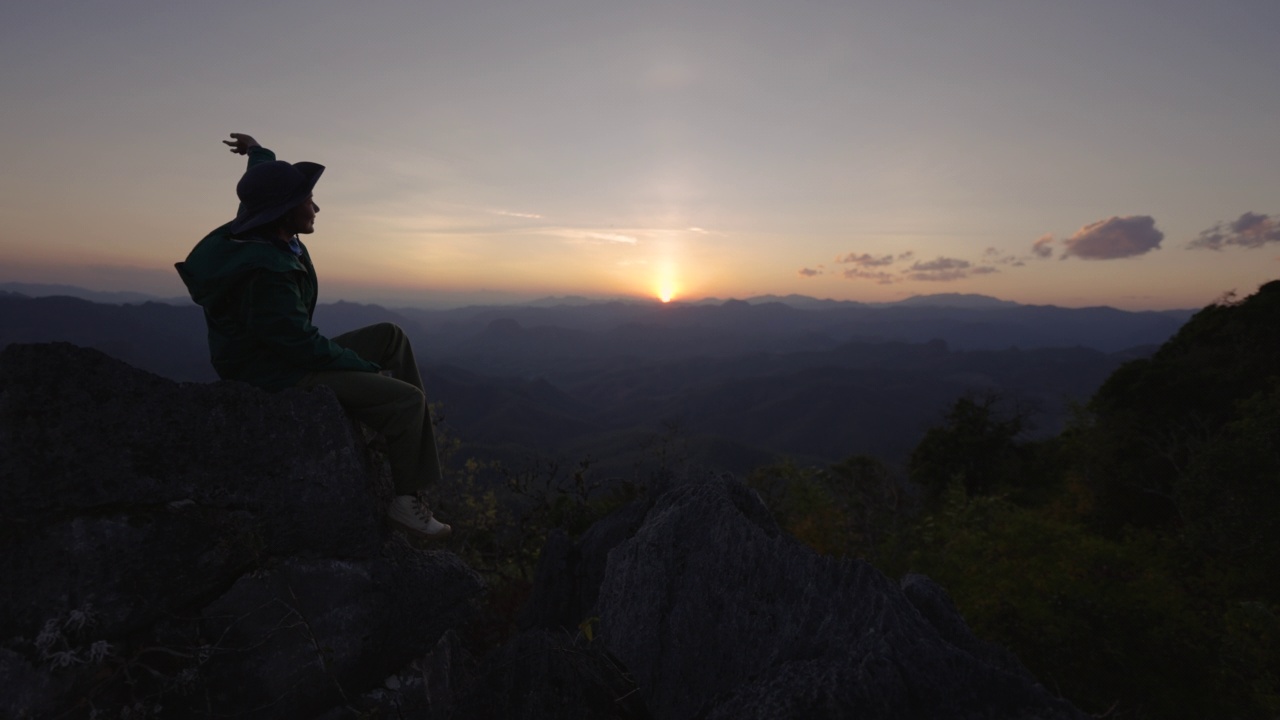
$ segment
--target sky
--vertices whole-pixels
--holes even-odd
[[[1280,276],[1280,44],[1277,0],[1154,0],[1049,2],[1045,0],[683,0],[679,2],[571,0],[170,2],[46,0],[0,6],[0,281],[57,283],[176,296],[186,294],[173,268],[205,234],[234,217],[244,160],[219,143],[232,132],[248,133],[285,160],[322,162],[316,233],[305,238],[320,275],[321,299],[427,305],[520,301],[553,295],[695,299],[787,294],[879,303],[932,293],[977,293],[1025,303],[1153,309],[1198,307]]]

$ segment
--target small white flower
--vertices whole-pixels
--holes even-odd
[[[113,649],[111,645],[104,640],[100,640],[93,643],[88,650],[88,662],[97,664],[101,662],[113,653]]]
[[[62,638],[60,630],[60,621],[56,618],[48,619],[35,641],[36,648],[40,650],[42,655],[47,655],[49,650]]]
[[[59,669],[72,666],[83,661],[79,658],[73,650],[64,650],[50,654],[48,658],[52,669]]]
[[[73,630],[79,630],[83,628],[87,625],[92,625],[94,621],[94,613],[90,604],[86,603],[83,608],[80,608],[70,611],[64,625],[66,627]]]

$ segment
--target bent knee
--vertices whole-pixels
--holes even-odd
[[[382,322],[375,325],[379,332],[395,339],[403,338],[405,334],[402,328],[397,324],[393,322]]]

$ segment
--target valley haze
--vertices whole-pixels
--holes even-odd
[[[462,441],[461,454],[498,460],[508,464],[589,461],[598,471],[620,476],[647,472],[655,457],[740,473],[783,459],[822,465],[861,453],[899,464],[958,397],[999,396],[1009,412],[1029,412],[1037,436],[1059,431],[1073,403],[1083,402],[1123,361],[1150,354],[1194,314],[1192,310],[1146,311],[1023,305],[982,295],[943,294],[877,304],[823,300],[798,295],[667,303],[555,296],[521,304],[445,308],[387,307],[342,301],[318,306],[314,324],[329,336],[379,321],[397,322],[411,336],[424,369],[429,399],[436,404],[450,435]],[[99,349],[141,368],[180,381],[210,382],[217,379],[209,363],[201,310],[187,299],[161,299],[134,293],[101,293],[75,287],[0,283],[0,344],[63,341]]]

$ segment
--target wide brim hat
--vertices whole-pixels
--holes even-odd
[[[252,166],[245,173],[237,185],[236,191],[241,203],[236,216],[229,226],[230,233],[237,234],[276,220],[308,198],[324,169],[322,165],[310,162],[289,163],[284,161],[271,161]]]

